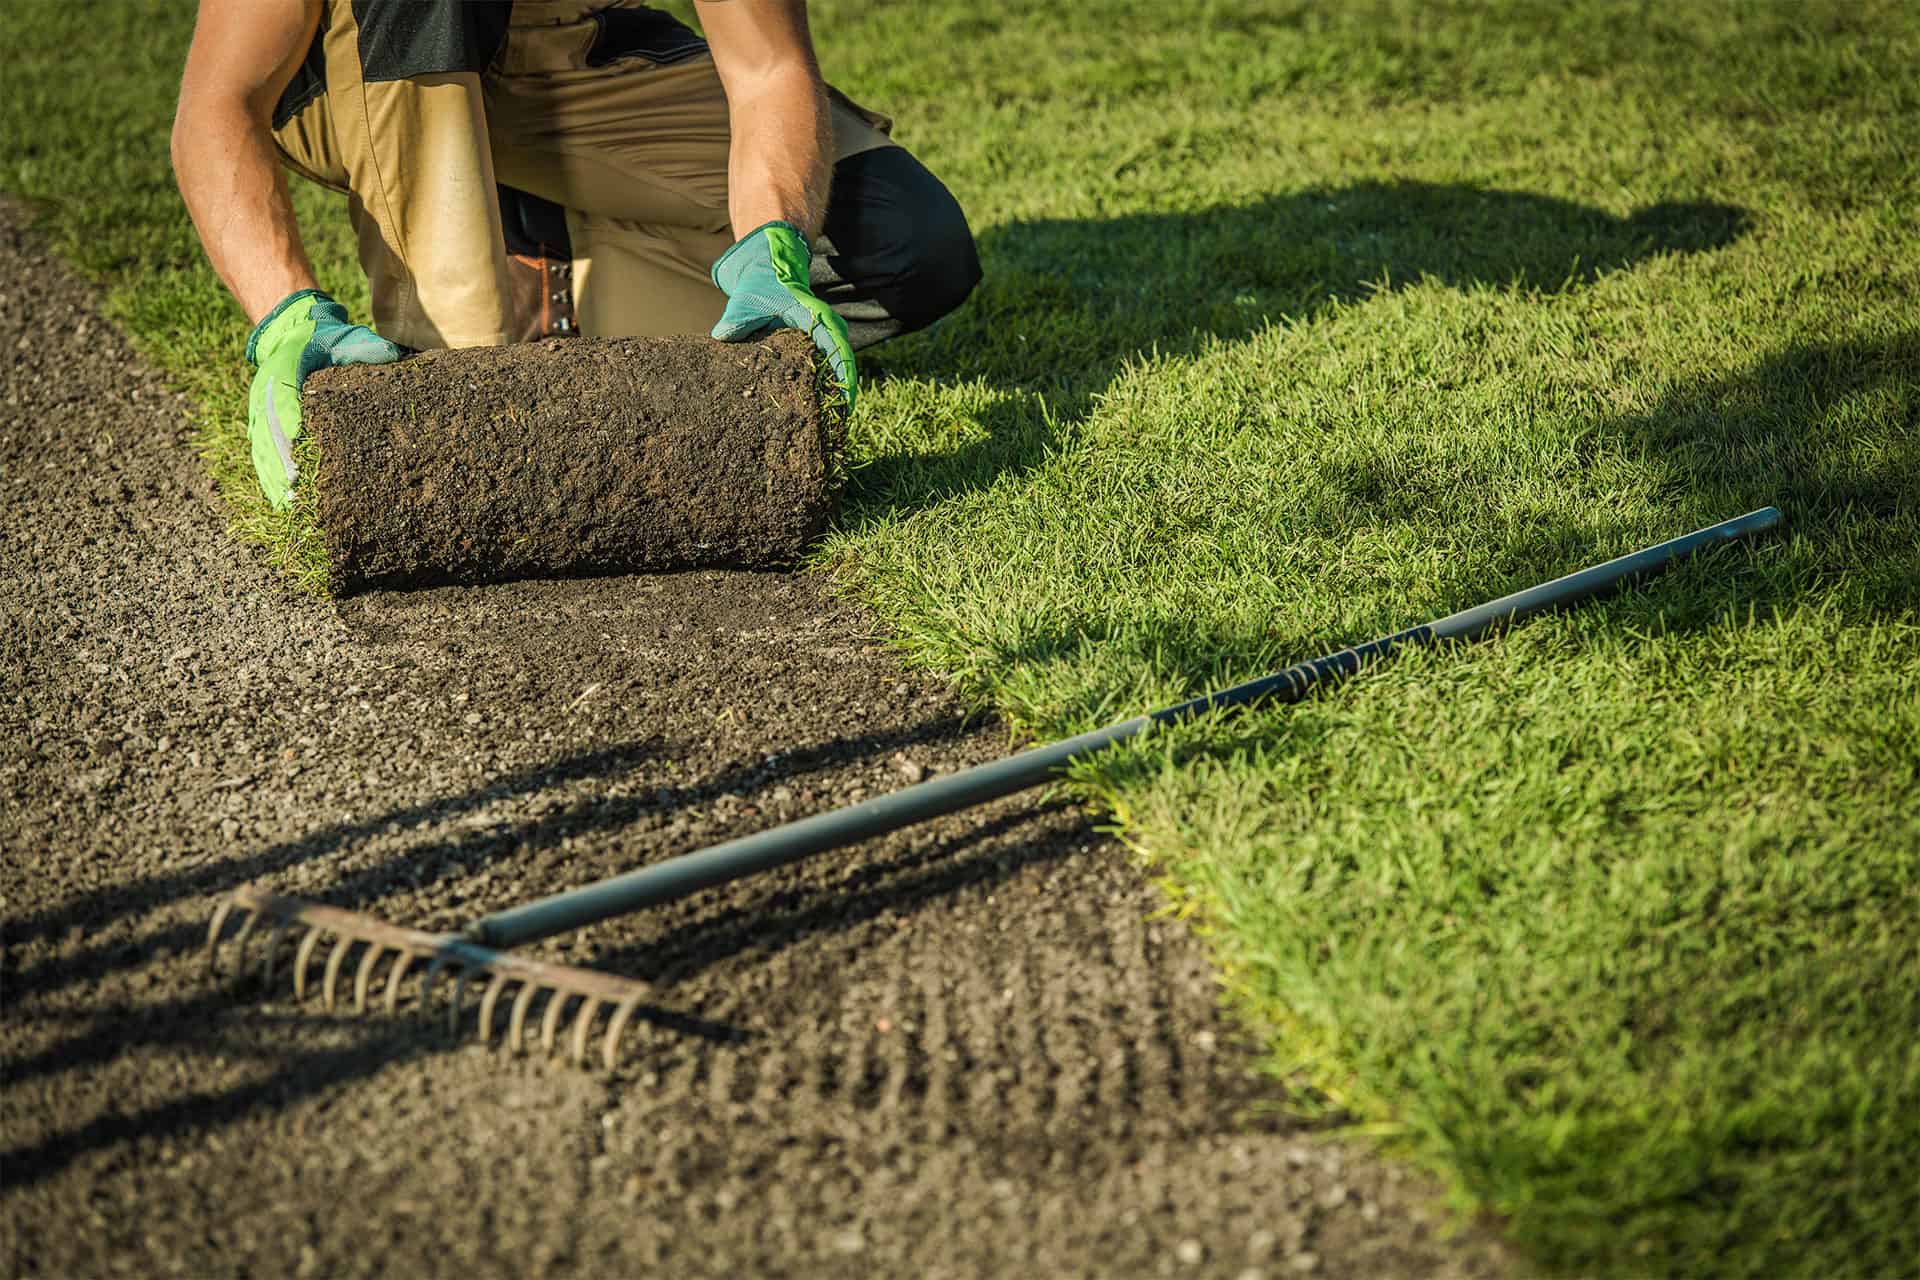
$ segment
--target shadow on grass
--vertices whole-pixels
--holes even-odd
[[[1786,528],[1748,546],[1717,548],[1667,571],[1677,584],[1653,577],[1608,605],[1623,622],[1645,632],[1697,631],[1716,624],[1733,611],[1767,618],[1817,590],[1851,617],[1897,617],[1920,611],[1920,330],[1882,341],[1805,345],[1781,353],[1738,375],[1674,386],[1651,411],[1602,420],[1580,438],[1588,457],[1625,454],[1654,475],[1670,518],[1657,533],[1624,529],[1606,519],[1547,512],[1485,554],[1448,558],[1433,585],[1439,614],[1470,607],[1651,543],[1770,505],[1783,509]],[[1147,617],[1120,621],[1090,618],[1050,626],[997,649],[992,665],[1003,668],[1084,661],[1095,652],[1114,669],[1182,672],[1195,695],[1374,638],[1373,634],[1301,637],[1281,625],[1236,628],[1189,617]],[[1498,460],[1456,461],[1444,485],[1410,483],[1402,468],[1375,471],[1348,461],[1331,470],[1326,484],[1341,498],[1322,509],[1379,530],[1469,527],[1480,514],[1475,495],[1496,484]],[[1429,618],[1381,617],[1378,635],[1419,624]],[[1069,712],[1090,716],[1101,693],[1091,692]],[[1473,466],[1491,469],[1476,482]]]
[[[1745,210],[1716,203],[1663,203],[1623,218],[1557,198],[1459,185],[1400,181],[1308,190],[1247,205],[1097,219],[1017,222],[988,230],[979,237],[986,278],[968,304],[929,333],[875,354],[876,371],[955,380],[983,380],[1001,394],[983,422],[989,438],[954,452],[885,456],[855,471],[850,494],[850,516],[916,507],[1035,464],[1130,362],[1151,353],[1189,354],[1211,340],[1240,340],[1272,324],[1306,319],[1330,307],[1429,279],[1461,288],[1488,287],[1545,293],[1574,289],[1657,255],[1712,251],[1736,241],[1750,225]]]

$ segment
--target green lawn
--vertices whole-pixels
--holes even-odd
[[[1920,1253],[1920,109],[1920,9],[1887,0],[1514,1],[989,3],[813,0],[814,27],[830,77],[881,110],[963,198],[979,233],[988,280],[960,315],[867,359],[850,513],[822,560],[892,626],[911,659],[950,673],[1034,734],[1055,736],[1257,674],[1771,502],[1788,513],[1784,535],[1719,552],[1632,592],[1469,648],[1404,657],[1303,705],[1200,723],[1117,752],[1081,775],[1217,948],[1230,996],[1267,1038],[1272,1070],[1342,1108],[1493,1214],[1545,1269],[1583,1274],[1908,1275]],[[165,168],[166,122],[189,18],[180,0],[13,1],[0,9],[0,188],[40,200],[59,247],[107,285],[114,317],[201,399],[211,442],[239,430],[244,325],[200,262]],[[334,202],[303,193],[325,280],[356,308],[364,300]],[[109,94],[87,50],[115,50]]]

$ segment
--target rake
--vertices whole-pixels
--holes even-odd
[[[609,1071],[616,1068],[625,1031],[652,991],[643,981],[510,953],[509,949],[649,907],[1024,790],[1057,777],[1068,765],[1149,730],[1215,711],[1261,703],[1290,703],[1399,649],[1470,640],[1523,618],[1587,599],[1719,544],[1769,531],[1782,522],[1779,510],[1767,507],[1445,617],[1287,668],[1283,671],[869,800],[718,844],[479,918],[459,932],[433,933],[396,926],[363,915],[246,885],[221,903],[209,925],[208,964],[218,974],[225,946],[235,975],[255,971],[271,983],[284,955],[297,999],[307,997],[316,961],[321,967],[318,991],[328,1009],[337,1006],[350,984],[354,1008],[397,1008],[409,974],[423,965],[420,1008],[430,1014],[435,990],[448,977],[447,1024],[456,1033],[473,990],[479,988],[478,1033],[490,1044],[507,997],[505,1042],[514,1053],[526,1049],[536,1006],[541,1050],[551,1057],[562,1041],[575,1064],[587,1061],[600,1015],[606,1013],[599,1054]]]

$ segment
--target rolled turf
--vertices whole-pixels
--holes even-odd
[[[787,331],[755,344],[725,344],[700,338],[573,340],[422,354],[394,365],[327,369],[308,379],[303,395],[303,466],[312,472],[313,511],[329,560],[332,591],[711,567],[759,568],[793,564],[825,528],[840,496],[839,415],[821,402],[811,343]]]

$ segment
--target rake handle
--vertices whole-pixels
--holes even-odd
[[[1581,601],[1718,544],[1765,532],[1781,524],[1780,511],[1766,507],[1421,625],[1308,661],[1268,676],[862,802],[732,840],[483,917],[465,930],[465,937],[487,947],[513,947],[612,917],[669,902],[708,888],[1024,790],[1056,777],[1068,764],[1159,725],[1172,724],[1210,711],[1262,702],[1295,703],[1318,685],[1342,678],[1404,646],[1426,647],[1447,640],[1470,640],[1533,614]]]

